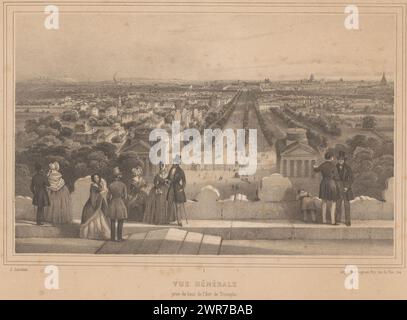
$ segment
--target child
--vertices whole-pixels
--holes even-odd
[[[316,223],[316,208],[315,201],[314,197],[311,196],[311,194],[303,190],[299,190],[297,194],[297,198],[300,202],[300,208],[304,218],[304,222],[308,222],[308,214],[311,214],[312,222]]]

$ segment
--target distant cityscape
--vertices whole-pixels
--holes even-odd
[[[98,83],[55,83],[51,80],[41,79],[17,83],[17,92],[16,107],[17,133],[23,126],[26,118],[34,119],[47,113],[58,119],[65,130],[69,143],[84,143],[109,142],[119,145],[124,142],[126,136],[135,136],[153,128],[165,128],[174,120],[180,121],[185,128],[199,128],[210,125],[210,116],[227,104],[239,88],[247,87],[258,91],[259,110],[263,112],[275,109],[281,109],[293,111],[295,115],[303,117],[309,116],[326,118],[333,125],[340,124],[341,129],[362,127],[362,116],[369,114],[381,116],[393,116],[393,83],[388,83],[384,73],[379,82],[366,81],[330,81],[318,80],[311,74],[309,79],[296,81],[272,82],[268,79],[258,83],[239,81],[227,83],[219,81],[190,85],[164,84],[138,85],[130,82]],[[385,117],[378,126],[386,127],[386,122],[392,123],[391,119]],[[34,93],[38,98],[30,98],[30,90],[38,89],[37,85],[41,88]]]
[[[46,163],[52,159],[59,159],[73,186],[76,179],[100,170],[108,172],[110,167],[116,165],[124,167],[136,160],[142,162],[147,180],[152,178],[157,169],[149,160],[149,134],[152,129],[161,128],[171,132],[171,125],[174,120],[181,122],[181,129],[195,128],[201,131],[208,128],[258,129],[258,177],[277,172],[290,177],[299,188],[306,184],[310,185],[307,177],[311,176],[313,164],[320,160],[326,149],[344,150],[353,155],[353,159],[361,166],[360,173],[365,178],[366,186],[361,182],[360,191],[372,186],[370,195],[379,198],[388,177],[393,175],[394,121],[394,85],[384,74],[375,81],[323,80],[312,74],[306,79],[287,81],[271,81],[267,78],[261,81],[217,81],[203,82],[114,80],[103,82],[68,82],[42,78],[16,83],[16,149],[17,177],[29,176],[32,164],[37,161]],[[195,167],[183,166],[187,169],[226,172],[234,168],[210,166]],[[21,194],[30,194],[23,184],[19,188]]]
[[[173,120],[180,121],[185,128],[199,128],[203,127],[208,112],[215,110],[226,104],[234,95],[233,90],[213,90],[204,86],[179,86],[163,87],[155,85],[148,87],[140,87],[129,84],[102,84],[101,88],[106,88],[108,92],[98,94],[92,91],[93,86],[80,84],[66,88],[63,83],[56,93],[57,97],[42,97],[38,99],[17,99],[16,111],[17,115],[17,131],[23,127],[25,118],[34,119],[48,113],[58,119],[65,130],[70,142],[84,144],[102,142],[109,142],[120,146],[127,136],[134,136],[153,128],[165,128],[171,124]],[[31,86],[24,82],[23,87]],[[47,87],[47,81],[43,85]]]

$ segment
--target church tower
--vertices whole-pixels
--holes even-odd
[[[385,73],[383,72],[381,80],[380,84],[381,82],[382,85],[386,85],[387,83],[386,76],[385,78]]]

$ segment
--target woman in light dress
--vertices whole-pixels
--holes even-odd
[[[49,164],[49,171],[47,177],[49,182],[49,186],[47,188],[50,204],[49,206],[45,208],[45,221],[54,224],[64,224],[72,222],[71,195],[66,185],[61,173],[59,171],[60,167],[58,162],[54,162]]]
[[[94,174],[91,176],[90,195],[83,209],[80,230],[80,238],[94,239],[99,240],[110,238],[110,228],[107,216],[107,210],[106,195],[108,191],[106,183],[98,174]]]

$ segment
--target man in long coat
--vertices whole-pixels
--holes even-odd
[[[36,164],[35,167],[36,172],[32,179],[30,188],[33,195],[33,199],[32,204],[37,207],[36,214],[36,219],[37,225],[42,225],[44,218],[44,208],[50,205],[50,203],[47,191],[47,186],[49,186],[49,182],[47,177],[43,171],[40,164]]]
[[[174,160],[174,164],[169,171],[167,178],[169,181],[169,187],[167,195],[167,200],[170,208],[173,209],[171,213],[173,215],[170,220],[174,221],[175,219],[181,226],[180,212],[183,211],[184,216],[187,222],[187,220],[184,203],[186,202],[186,195],[184,190],[186,183],[186,179],[184,171],[180,166],[181,156],[177,155]]]
[[[122,237],[124,220],[128,218],[127,209],[125,202],[127,195],[127,188],[125,184],[120,180],[122,176],[118,167],[113,169],[114,181],[110,184],[108,193],[107,197],[108,201],[108,215],[111,221],[111,240],[116,242],[116,221],[117,223],[117,241],[123,241]]]
[[[340,221],[342,213],[342,203],[344,204],[345,218],[345,224],[350,227],[351,223],[350,206],[350,201],[354,199],[354,193],[353,195],[352,185],[354,181],[353,174],[351,167],[346,163],[346,157],[344,152],[340,151],[338,157],[338,162],[336,166],[337,168],[339,179],[339,185],[341,193],[341,198],[337,201],[336,210],[336,221]]]

